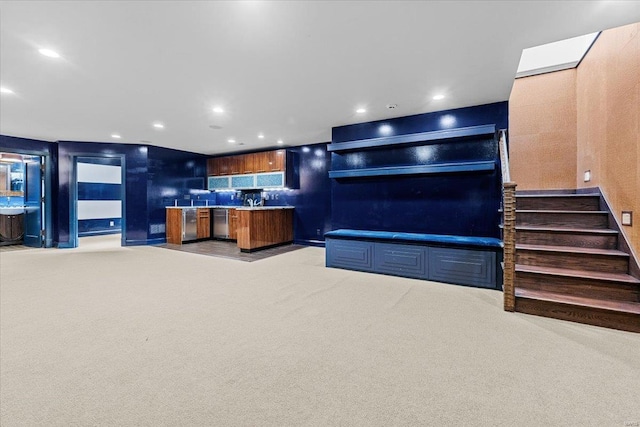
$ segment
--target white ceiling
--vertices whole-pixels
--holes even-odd
[[[93,1],[0,1],[0,84],[15,92],[0,96],[0,133],[36,139],[144,143],[208,154],[272,147],[280,137],[286,146],[330,141],[332,127],[348,124],[508,100],[522,49],[618,26],[640,21],[640,1],[443,1],[321,1],[250,2],[162,1]],[[58,51],[62,58],[54,59],[40,55],[37,49],[45,47]],[[156,120],[166,124],[162,131],[151,127]],[[213,113],[212,108],[219,105],[226,109],[224,114]],[[440,92],[447,98],[436,102],[431,97]],[[363,115],[354,113],[359,106],[368,109]],[[384,107],[392,102],[399,105],[394,111]],[[122,135],[121,141],[110,138],[113,132]]]

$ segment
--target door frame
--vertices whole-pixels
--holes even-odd
[[[53,175],[55,170],[52,155],[48,151],[40,150],[30,150],[12,149],[5,147],[0,147],[0,152],[15,154],[26,156],[37,156],[42,158],[42,163],[44,167],[42,174],[44,181],[44,193],[40,196],[45,200],[41,203],[41,207],[44,211],[42,215],[43,221],[41,225],[41,230],[45,230],[42,242],[45,248],[50,248],[55,246],[54,235],[53,204]]]
[[[72,166],[69,187],[69,239],[68,248],[75,248],[79,246],[78,227],[78,193],[77,168],[79,158],[106,158],[110,159],[117,158],[120,160],[121,174],[121,246],[126,246],[126,154],[79,153],[75,152],[70,156]]]

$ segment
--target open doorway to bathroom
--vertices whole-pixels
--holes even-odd
[[[45,242],[45,156],[27,155],[15,153],[0,152],[0,246],[21,245],[32,247],[42,247]]]
[[[124,224],[124,182],[122,158],[118,156],[110,157],[78,156],[75,160],[75,206],[75,226],[78,246],[98,240],[111,243],[118,246],[122,245]],[[98,235],[103,237],[97,239]]]

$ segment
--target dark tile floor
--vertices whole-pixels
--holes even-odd
[[[175,244],[166,244],[158,245],[157,247],[211,256],[227,258],[250,262],[259,260],[303,248],[304,246],[300,245],[290,244],[262,250],[250,253],[245,253],[241,252],[236,243],[232,241],[210,240],[196,242],[179,245]]]

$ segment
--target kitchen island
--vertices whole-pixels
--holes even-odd
[[[242,252],[252,252],[258,250],[293,242],[293,206],[271,206],[266,207],[239,207],[236,209],[237,215],[237,244]]]

